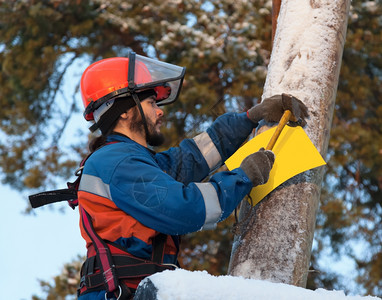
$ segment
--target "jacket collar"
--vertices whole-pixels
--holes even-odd
[[[126,135],[118,132],[112,132],[107,138],[106,142],[109,143],[117,142],[134,143],[138,145],[144,149],[148,150],[151,154],[155,155],[156,153],[156,152],[148,148],[143,146],[136,142]]]

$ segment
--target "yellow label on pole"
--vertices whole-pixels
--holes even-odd
[[[254,205],[259,202],[274,189],[281,184],[292,177],[307,170],[315,168],[326,164],[326,163],[305,132],[300,126],[295,127],[285,126],[278,139],[273,149],[275,156],[275,161],[267,183],[253,188],[250,194]],[[228,169],[232,170],[240,166],[243,159],[263,147],[265,148],[277,127],[274,127],[256,136],[241,147],[229,158],[225,162]]]

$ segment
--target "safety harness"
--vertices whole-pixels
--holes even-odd
[[[115,296],[119,299],[131,299],[134,293],[134,289],[128,287],[130,281],[133,285],[138,283],[147,276],[166,270],[173,270],[175,267],[171,265],[166,265],[162,264],[167,235],[160,233],[154,238],[153,243],[152,260],[148,261],[134,257],[118,245],[101,239],[94,229],[92,224],[90,215],[81,207],[82,223],[86,232],[91,239],[92,243],[88,250],[87,260],[84,263],[81,270],[81,280],[78,295],[84,294],[90,292],[104,290],[106,289],[110,297]]]
[[[163,264],[165,246],[168,235],[160,233],[153,238],[152,245],[153,248],[151,260],[146,260],[135,257],[130,254],[119,245],[102,239],[96,232],[93,226],[92,219],[84,208],[79,207],[83,227],[86,233],[92,241],[87,253],[87,258],[81,269],[81,278],[80,285],[77,296],[96,291],[106,290],[105,300],[114,297],[121,300],[132,299],[135,291],[131,286],[135,286],[144,278],[155,273],[167,270],[173,270],[178,266]],[[78,204],[78,199],[77,194],[82,174],[83,166],[92,153],[90,153],[81,163],[79,168],[75,173],[77,179],[73,182],[67,182],[68,188],[43,192],[29,196],[29,200],[33,209],[56,202],[66,201],[73,210]],[[175,243],[178,247],[180,243]]]

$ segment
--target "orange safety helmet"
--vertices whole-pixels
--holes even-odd
[[[155,91],[156,100],[158,105],[164,105],[174,102],[178,97],[184,76],[185,72],[185,68],[151,59],[131,52],[129,58],[121,57],[114,57],[101,60],[90,65],[84,72],[81,79],[81,93],[83,102],[85,109],[84,116],[87,121],[94,121],[97,123],[102,116],[115,103],[109,100],[120,98],[132,100],[132,94],[140,95],[139,93],[150,89]],[[103,112],[97,114],[96,119],[94,114],[98,109]],[[130,108],[136,104],[133,102]]]

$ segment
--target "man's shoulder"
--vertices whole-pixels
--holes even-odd
[[[102,147],[96,151],[89,157],[88,161],[95,162],[101,164],[111,164],[115,165],[122,161],[129,159],[140,158],[147,158],[151,159],[152,155],[149,150],[136,143],[132,142],[118,142],[116,143],[111,143]]]
[[[145,165],[156,165],[156,162],[148,152],[134,144],[118,143],[106,145],[92,154],[85,163],[84,174],[93,175],[101,178],[105,182],[110,182],[113,176],[120,174],[125,173],[127,168],[130,172],[134,173],[140,170]],[[141,166],[137,166],[140,162]]]

